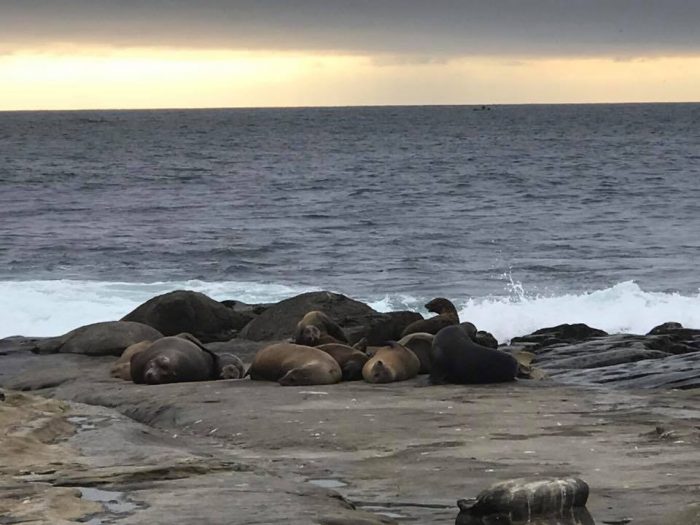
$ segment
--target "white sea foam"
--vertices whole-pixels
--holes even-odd
[[[38,336],[57,335],[77,327],[94,322],[118,319],[155,295],[178,289],[198,290],[218,300],[235,299],[251,303],[277,301],[312,289],[267,283],[182,281],[178,282],[132,283],[62,280],[50,281],[0,281],[0,337],[20,334]],[[473,322],[479,329],[488,330],[502,343],[516,336],[530,333],[537,329],[558,324],[580,322],[614,333],[646,333],[654,326],[667,321],[677,321],[688,327],[700,328],[700,294],[686,295],[643,291],[635,282],[627,281],[608,288],[587,293],[552,296],[528,296],[519,283],[511,283],[508,296],[498,297],[466,298],[452,297],[459,309],[461,319]],[[405,295],[393,295],[380,297],[357,297],[379,311],[402,309],[422,310],[422,304],[431,298]]]

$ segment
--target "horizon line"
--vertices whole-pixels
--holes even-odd
[[[337,105],[261,106],[191,106],[118,108],[114,107],[72,108],[46,108],[24,109],[0,109],[0,113],[59,112],[122,111],[201,111],[224,110],[287,110],[310,109],[348,109],[381,108],[456,107],[482,108],[521,106],[564,106],[585,105],[589,106],[598,105],[677,105],[700,104],[700,100],[693,101],[636,101],[614,102],[540,102],[486,103],[468,103],[416,104],[379,104]]]

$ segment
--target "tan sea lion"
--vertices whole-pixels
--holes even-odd
[[[346,345],[335,343],[323,344],[316,347],[327,353],[337,361],[342,370],[343,380],[347,381],[358,380],[362,379],[362,368],[369,358],[366,354],[352,347]]]
[[[303,343],[298,342],[295,344],[303,344],[306,346],[310,346],[317,347],[326,344],[344,344],[337,339],[321,331],[317,326],[309,325],[304,327],[301,335],[298,339],[298,341],[303,341]]]
[[[110,370],[110,376],[112,377],[121,379],[127,381],[132,381],[131,370],[131,357],[147,349],[152,343],[152,341],[143,341],[133,344],[126,348],[120,357],[112,366]]]
[[[419,374],[425,374],[430,373],[432,360],[432,347],[433,335],[428,333],[420,332],[416,332],[408,335],[399,340],[398,343],[412,351],[418,358],[421,364]]]
[[[377,349],[373,356],[365,364],[362,370],[362,375],[365,381],[372,383],[386,383],[406,380],[415,377],[419,372],[421,365],[420,361],[416,355],[410,350],[392,341],[385,346]]]
[[[432,312],[439,314],[431,318],[416,321],[408,325],[403,331],[401,335],[402,338],[412,333],[422,332],[423,333],[435,334],[440,331],[443,327],[459,324],[459,318],[457,310],[453,303],[445,298],[436,298],[425,304],[425,308]]]
[[[317,348],[290,343],[278,343],[264,348],[257,352],[247,373],[254,380],[261,380],[276,381],[285,386],[333,384],[342,381],[342,371],[337,361],[327,353]]]
[[[294,342],[299,345],[314,346],[320,344],[336,342],[347,343],[348,339],[340,326],[324,313],[320,311],[310,311],[298,322],[294,336]],[[325,339],[323,343],[319,343],[320,337],[323,333],[334,339],[332,340]]]

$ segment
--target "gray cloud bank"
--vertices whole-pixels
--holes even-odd
[[[428,1],[406,0],[190,0],[0,0],[0,47],[6,50],[66,43],[118,46],[159,46],[261,50],[298,50],[445,57],[465,55],[565,55],[626,57],[678,54],[696,54],[700,52],[700,0],[436,0]]]

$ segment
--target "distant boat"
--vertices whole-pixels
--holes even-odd
[[[483,105],[482,106],[473,108],[473,111],[491,111],[491,107],[490,107]]]

